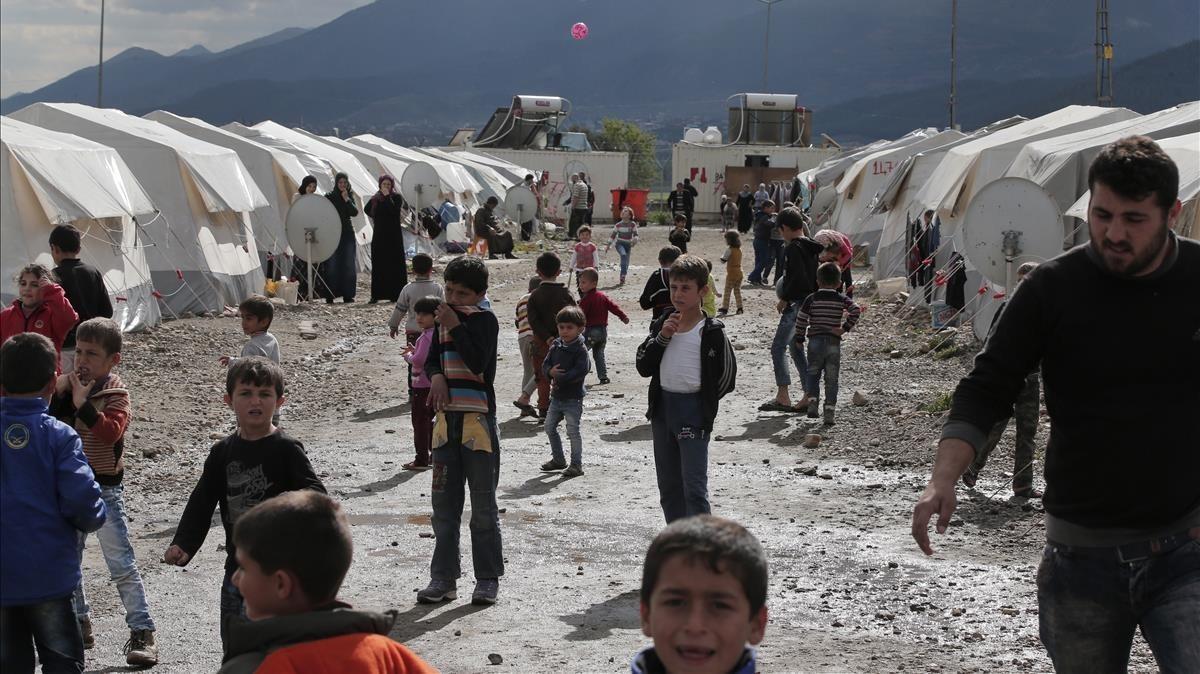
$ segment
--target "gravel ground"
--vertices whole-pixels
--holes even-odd
[[[725,321],[739,361],[738,389],[723,401],[710,448],[710,491],[714,512],[745,524],[763,543],[770,560],[769,625],[759,652],[762,672],[1045,671],[1052,669],[1038,638],[1034,579],[1043,537],[1040,503],[1011,501],[1004,470],[1012,470],[1011,442],[1004,443],[975,490],[960,489],[960,506],[948,535],[935,537],[936,556],[924,558],[909,536],[911,509],[928,476],[945,396],[967,369],[977,345],[964,338],[945,359],[918,352],[929,337],[928,316],[907,316],[895,302],[860,296],[868,311],[844,344],[837,425],[827,429],[801,415],[758,412],[774,390],[768,348],[777,320],[771,291],[746,288],[746,314]],[[398,467],[413,456],[400,344],[386,336],[390,305],[315,305],[279,309],[272,331],[280,339],[289,392],[282,425],[305,444],[316,469],[350,514],[357,554],[340,596],[358,607],[401,612],[394,636],[446,672],[621,672],[644,639],[636,613],[641,562],[649,542],[661,526],[648,422],[644,419],[646,383],[632,365],[649,318],[635,302],[667,231],[648,227],[636,249],[628,286],[606,289],[633,317],[632,325],[610,324],[608,354],[612,385],[592,385],[584,406],[585,477],[569,480],[537,470],[550,451],[543,432],[512,407],[522,368],[510,316],[533,268],[533,251],[518,260],[490,262],[492,299],[502,324],[497,382],[503,459],[499,495],[507,568],[496,607],[479,608],[462,599],[433,607],[415,604],[415,591],[425,585],[432,548],[428,473],[408,473]],[[134,542],[158,630],[162,672],[214,671],[219,664],[218,594],[225,552],[219,522],[195,560],[183,570],[159,563],[211,443],[233,430],[232,414],[220,404],[224,375],[217,356],[238,352],[243,339],[236,319],[197,316],[128,337],[121,370],[136,406],[127,441],[126,500]],[[83,561],[98,643],[88,654],[89,672],[123,671],[125,631],[119,600],[94,543]],[[697,228],[692,251],[716,259],[724,248],[718,231]],[[1139,636],[1130,669],[1153,671],[1148,650]],[[615,284],[616,252],[603,258],[601,287]],[[299,335],[299,322],[314,321],[320,335],[309,341]],[[822,435],[820,446],[807,450],[801,443],[809,432]],[[865,394],[865,406],[850,403],[855,390]],[[500,666],[489,665],[490,653],[504,657]]]

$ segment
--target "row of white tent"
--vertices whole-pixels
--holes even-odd
[[[932,209],[940,221],[941,243],[934,265],[944,267],[953,251],[963,251],[963,218],[973,197],[988,184],[1003,177],[1022,177],[1040,185],[1056,201],[1063,219],[1045,226],[1063,228],[1064,249],[1083,242],[1088,237],[1084,217],[1088,195],[1087,172],[1092,161],[1109,142],[1136,134],[1154,137],[1180,168],[1180,199],[1186,204],[1176,229],[1181,235],[1200,239],[1200,102],[1190,102],[1144,116],[1125,108],[1070,106],[1033,119],[1018,117],[1001,120],[968,134],[953,130],[920,129],[893,141],[881,141],[837,155],[799,177],[816,188],[810,211],[819,226],[845,232],[855,244],[865,244],[871,256],[876,280],[906,275],[909,246],[906,235],[909,223]],[[984,284],[972,269],[968,275],[968,293]],[[985,305],[995,292],[980,293],[979,305]]]
[[[372,228],[361,207],[376,191],[379,176],[392,175],[399,185],[406,168],[420,161],[433,167],[444,192],[466,213],[491,196],[500,198],[528,172],[522,167],[479,153],[406,148],[369,134],[343,139],[321,136],[268,121],[249,127],[235,123],[221,127],[159,110],[140,118],[115,110],[72,104],[37,103],[1,119],[0,225],[3,233],[0,276],[11,279],[19,268],[34,261],[50,264],[47,240],[53,225],[72,223],[84,233],[82,258],[102,271],[116,310],[115,319],[128,331],[158,324],[163,316],[218,311],[263,288],[263,262],[270,256],[283,262],[290,253],[284,231],[287,211],[305,175],[314,175],[322,192],[333,189],[334,174],[346,173],[359,200],[360,215],[353,220],[360,249],[360,266],[367,268]],[[6,303],[15,296],[15,287],[5,286],[0,294]],[[406,241],[417,236],[406,230]]]

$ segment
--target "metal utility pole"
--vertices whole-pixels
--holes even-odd
[[[100,36],[99,45],[98,74],[98,81],[97,104],[98,108],[102,107],[103,83],[103,46],[104,28],[105,0],[101,0]]]
[[[949,129],[958,129],[956,118],[956,58],[957,0],[952,0],[950,46],[950,84],[949,107]]]
[[[768,76],[769,72],[769,39],[772,5],[783,0],[757,0],[767,6],[766,30],[764,40],[764,64],[763,87],[763,93],[770,93]]]
[[[1113,46],[1109,40],[1108,5],[1108,0],[1097,0],[1096,19],[1096,37],[1095,41],[1096,57],[1096,97],[1098,106],[1111,106],[1113,102],[1112,62],[1113,54]]]

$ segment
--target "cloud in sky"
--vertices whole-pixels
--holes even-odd
[[[105,58],[110,58],[130,47],[137,46],[169,55],[198,43],[215,52],[290,27],[316,27],[356,7],[367,4],[369,0],[334,2],[327,0],[119,0],[105,0]],[[0,98],[22,91],[32,91],[77,70],[97,63],[101,0],[0,0]]]

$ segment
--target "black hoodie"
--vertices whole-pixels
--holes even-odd
[[[704,419],[704,430],[711,432],[718,409],[719,400],[735,388],[737,368],[733,349],[724,332],[723,322],[706,316],[701,333],[700,363],[701,377],[701,406]],[[650,327],[650,334],[639,347],[636,354],[636,367],[641,376],[651,378],[649,389],[647,418],[652,419],[661,394],[660,375],[661,360],[671,339],[660,337],[661,328],[671,313],[654,320]]]

